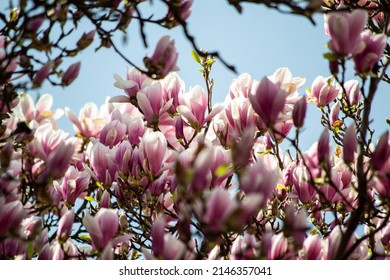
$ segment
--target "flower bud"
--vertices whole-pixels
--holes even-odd
[[[306,96],[302,96],[299,101],[295,104],[293,111],[293,120],[294,124],[297,128],[301,128],[303,126],[306,113],[306,109],[307,105]]]
[[[88,47],[93,41],[94,36],[96,32],[96,30],[93,30],[87,33],[83,33],[81,37],[77,43],[77,46],[79,50],[82,50]]]
[[[38,70],[34,76],[32,81],[35,87],[40,87],[43,82],[49,75],[51,73],[52,65],[53,67],[53,62],[51,61],[49,61],[45,64],[44,64],[40,70]]]
[[[249,95],[249,99],[255,112],[259,115],[262,120],[267,126],[271,126],[275,124],[278,119],[279,115],[283,109],[286,102],[287,92],[281,89],[278,85],[273,83],[269,78],[265,77],[260,82],[254,83],[252,87],[252,91]]]
[[[381,136],[375,149],[371,156],[371,163],[372,167],[376,170],[381,170],[388,159],[390,155],[389,136],[389,132],[387,131]]]
[[[78,77],[81,65],[81,62],[77,62],[69,66],[69,68],[67,69],[62,77],[62,84],[63,86],[67,86],[69,85]]]
[[[318,162],[321,164],[327,164],[329,160],[329,151],[330,153],[329,144],[329,131],[325,128],[322,133],[319,140],[317,148]]]
[[[344,162],[348,164],[354,162],[355,149],[356,149],[357,144],[357,140],[355,128],[355,124],[353,122],[350,126],[346,131],[346,133],[343,140],[343,156]]]

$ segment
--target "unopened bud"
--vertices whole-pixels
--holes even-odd
[[[295,104],[293,111],[293,120],[294,124],[297,128],[301,128],[303,126],[306,113],[306,109],[307,105],[306,96],[302,96],[300,100]]]
[[[66,71],[62,77],[62,85],[67,86],[69,85],[78,77],[81,65],[81,62],[77,62],[77,63],[72,64]]]

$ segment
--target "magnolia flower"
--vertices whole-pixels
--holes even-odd
[[[324,24],[325,32],[331,39],[329,43],[329,48],[333,53],[345,56],[350,53],[355,54],[360,52],[363,48],[364,44],[360,36],[360,34],[363,30],[368,20],[368,13],[364,10],[357,9],[350,13],[337,11],[337,12],[325,14],[324,18],[325,22]]]
[[[15,110],[15,114],[20,120],[28,123],[30,128],[35,128],[39,125],[45,122],[50,122],[56,128],[56,121],[62,116],[64,112],[60,109],[52,110],[53,100],[52,95],[48,94],[43,94],[35,104],[31,95],[25,93],[19,94],[19,103]]]
[[[260,117],[264,123],[268,126],[272,126],[277,122],[279,115],[283,109],[286,102],[287,92],[283,90],[276,84],[266,77],[265,77],[259,82],[254,82],[251,93],[249,95],[249,99],[255,111]]]
[[[145,171],[150,171],[154,175],[158,175],[162,169],[164,164],[168,157],[168,152],[167,141],[164,135],[160,132],[155,132],[147,131],[142,138],[139,146],[140,154],[140,158],[143,167]]]
[[[101,250],[105,249],[108,244],[109,246],[112,239],[118,230],[119,222],[118,216],[114,210],[105,208],[101,208],[95,216],[91,216],[88,212],[83,219],[83,224],[90,235],[92,242],[93,248],[97,250]]]
[[[356,106],[359,102],[362,96],[362,94],[360,90],[359,83],[357,80],[350,80],[344,83],[344,87],[346,92],[346,96],[348,100],[350,106]]]
[[[360,74],[366,74],[372,70],[374,66],[381,58],[384,52],[384,50],[387,44],[387,36],[384,34],[380,34],[374,35],[371,31],[367,30],[367,31],[363,32],[361,36],[362,40],[365,45],[361,52],[354,54],[353,58],[355,65],[355,70]]]
[[[68,210],[60,219],[57,231],[57,236],[56,234],[57,240],[59,240],[61,242],[65,242],[69,237],[71,233],[72,228],[74,221],[75,214],[73,210],[71,209],[72,210]]]
[[[159,123],[159,119],[161,115],[165,113],[172,106],[173,100],[172,98],[167,102],[164,101],[164,89],[161,82],[157,82],[139,92],[138,92],[136,97],[137,99],[138,105],[145,117],[149,124],[153,124],[154,125]]]
[[[154,78],[162,78],[166,76],[170,72],[180,70],[176,65],[178,57],[178,54],[176,50],[176,47],[173,40],[171,40],[169,36],[163,36],[158,42],[154,53],[151,58],[147,57],[144,58],[144,63],[147,69],[149,74]]]
[[[326,248],[324,242],[319,235],[310,235],[305,239],[300,255],[301,253],[301,259],[312,260],[319,260],[323,259],[327,252],[326,253]]]
[[[86,137],[99,137],[101,130],[105,125],[107,121],[109,115],[110,107],[114,105],[108,103],[101,106],[100,109],[92,102],[87,102],[80,110],[78,118],[69,108],[65,107],[65,113],[67,117],[73,124],[74,129],[76,133]]]
[[[291,71],[286,67],[282,67],[280,68],[279,68],[270,76],[268,78],[275,83],[278,84],[281,89],[285,90],[288,94],[286,101],[287,104],[293,104],[297,101],[299,100],[298,94],[297,90],[302,87],[305,83],[306,79],[302,77],[293,77]]]
[[[62,179],[61,183],[57,183],[54,185],[56,190],[59,192],[63,200],[72,205],[74,204],[77,198],[81,196],[86,189],[89,183],[91,175],[86,171],[81,171],[77,170],[74,166],[70,166],[66,172],[63,179]]]
[[[333,101],[338,95],[340,91],[339,87],[338,86],[334,84],[334,80],[333,77],[324,78],[323,76],[318,76],[313,82],[309,94],[310,95],[309,100],[315,103],[317,107],[323,107],[327,105]]]
[[[170,234],[165,232],[166,221],[164,216],[160,215],[154,220],[151,231],[152,243],[152,248],[153,256],[145,250],[144,253],[147,259],[161,259],[168,260],[189,259],[193,258],[192,254],[187,252],[185,244],[175,238]]]
[[[0,236],[1,236],[6,233],[10,230],[16,231],[16,230],[20,223],[25,217],[26,213],[21,202],[17,200],[10,202],[6,202],[6,201],[4,197],[0,197]]]

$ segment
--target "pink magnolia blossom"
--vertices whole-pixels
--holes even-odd
[[[232,100],[237,97],[241,97],[248,98],[252,87],[253,81],[250,75],[246,73],[245,73],[243,74],[242,74],[237,78],[233,80],[230,86],[229,91],[229,95],[227,96],[227,100]]]
[[[211,169],[213,157],[213,148],[209,148],[203,150],[196,156],[194,164],[194,173],[193,180],[191,184],[191,191],[196,193],[200,193],[206,190],[211,183],[213,175]],[[184,152],[180,155],[184,157]]]
[[[236,210],[238,206],[236,201],[231,199],[230,195],[228,191],[223,189],[213,189],[206,203],[206,212],[203,217],[204,222],[207,224],[207,230],[213,232],[223,231],[226,226],[226,223],[231,214]]]
[[[357,73],[361,74],[365,74],[369,73],[378,62],[381,58],[384,52],[384,50],[387,44],[387,36],[384,34],[380,34],[374,35],[371,31],[367,31],[363,32],[361,36],[363,43],[364,41],[364,46],[363,50],[353,55],[353,59],[355,64],[355,69]]]
[[[106,124],[102,129],[100,133],[100,142],[105,145],[111,148],[116,145],[121,141],[122,141],[127,131],[127,126],[119,120],[112,120],[112,121]]]
[[[111,205],[110,199],[111,201],[110,194],[107,190],[104,190],[103,194],[102,194],[100,199],[99,204],[101,208],[110,208],[110,203]]]
[[[94,216],[91,216],[88,212],[83,219],[83,224],[90,235],[92,242],[93,248],[97,250],[102,250],[108,245],[109,245],[115,234],[117,233],[119,225],[119,220],[117,215],[115,211],[111,209],[103,208]]]
[[[386,246],[390,241],[390,224],[388,224],[381,230],[381,234],[380,236],[382,244]]]
[[[3,259],[21,260],[25,260],[27,254],[26,250],[26,246],[21,242],[18,239],[9,237],[10,238],[5,238],[0,241],[0,257],[1,255]]]
[[[180,17],[180,20],[184,21],[188,19],[191,13],[192,0],[171,0],[169,1],[177,11]],[[174,27],[182,23],[180,22],[182,21],[177,20],[171,11],[169,10],[167,15],[166,16],[166,17],[168,21],[168,26],[170,27]]]
[[[311,89],[309,92],[309,100],[315,102],[316,106],[320,108],[325,106],[334,101],[339,94],[340,90],[338,86],[334,84],[334,82],[333,77],[323,78],[325,77],[319,76],[313,81]]]
[[[59,226],[58,227],[56,236],[58,241],[62,242],[65,242],[69,237],[71,233],[73,224],[74,222],[75,214],[73,210],[71,209],[72,210],[68,210],[61,218],[59,222]]]
[[[168,152],[167,141],[164,135],[160,132],[155,132],[147,131],[142,138],[139,146],[140,152],[140,159],[143,167],[145,171],[150,171],[154,175],[158,175],[163,168],[166,161],[168,157]]]
[[[335,259],[337,257],[337,253],[339,248],[342,236],[344,234],[345,230],[345,229],[339,226],[336,226],[332,231],[329,236],[327,240],[328,242],[328,253],[326,257],[329,260]],[[362,242],[360,246],[358,246],[348,258],[349,259],[366,259],[367,257],[367,252],[368,250],[366,242]],[[352,235],[352,236],[348,242],[346,249],[351,248],[351,247],[354,243],[356,241],[357,237],[356,235]]]
[[[277,122],[274,126],[273,130],[267,132],[272,140],[275,141],[280,144],[288,135],[293,125],[293,121],[292,119],[288,119],[286,120]]]
[[[172,99],[172,106],[174,110],[179,106],[180,101],[185,90],[185,84],[183,80],[174,72],[171,72],[165,77],[163,81],[165,86],[164,94],[164,98],[166,102],[167,102]]]
[[[115,150],[108,147],[97,141],[93,144],[89,154],[90,161],[90,165],[93,169],[93,173],[98,181],[103,183],[109,186],[115,178],[116,174]]]
[[[305,239],[301,252],[301,259],[312,260],[319,260],[323,259],[327,252],[326,251],[325,241],[321,239],[322,238],[318,235],[310,235],[309,237]]]
[[[227,103],[224,112],[231,128],[232,133],[237,133],[240,135],[242,135],[246,129],[252,129],[255,125],[255,119],[253,118],[254,112],[253,108],[250,104],[248,98],[237,97]]]
[[[129,98],[131,99],[136,97],[137,93],[143,88],[151,83],[151,79],[134,68],[128,68],[127,71],[126,80],[122,79],[119,75],[115,74],[114,75],[115,82],[114,85],[116,87],[124,90],[128,97],[127,99],[122,97],[123,96],[116,96],[111,99],[117,100],[118,98],[124,102],[129,102]]]
[[[94,36],[96,32],[97,31],[93,29],[87,33],[83,33],[80,39],[78,40],[77,45],[78,49],[81,50],[82,50],[88,47],[93,41]]]
[[[185,94],[180,102],[181,105],[177,106],[177,112],[183,117],[187,120],[187,121],[193,128],[198,129],[203,126],[206,122],[210,121],[216,114],[223,110],[223,106],[219,105],[215,106],[210,113],[206,117],[206,111],[208,106],[208,102],[206,94],[202,87],[196,85],[189,93]]]
[[[249,99],[255,111],[260,117],[263,122],[268,126],[273,126],[278,120],[279,115],[282,111],[284,107],[286,102],[287,92],[283,90],[276,84],[266,77],[264,77],[260,82],[256,82],[253,84],[251,94],[249,95]]]
[[[289,104],[293,104],[299,100],[298,94],[297,90],[301,88],[305,83],[306,79],[302,77],[293,77],[291,71],[286,67],[280,67],[282,68],[278,68],[271,76],[267,77],[276,84],[282,89],[288,93],[287,97],[286,98],[286,103]]]
[[[344,83],[344,87],[346,91],[346,95],[350,106],[357,106],[362,96],[362,94],[360,90],[359,83],[357,80],[350,80]]]
[[[18,118],[22,121],[28,122],[31,128],[35,128],[39,125],[45,122],[50,122],[55,128],[56,124],[55,121],[59,119],[63,114],[63,110],[59,109],[52,111],[53,99],[52,95],[48,94],[43,94],[35,104],[30,94],[19,94],[19,100],[20,100],[18,105],[15,109],[15,113]]]
[[[375,178],[374,179],[374,189],[377,194],[382,198],[390,198],[390,181],[387,174],[378,174],[380,175]]]
[[[90,180],[90,174],[86,170],[82,171],[77,170],[74,166],[70,166],[67,170],[61,182],[54,185],[56,189],[61,195],[62,199],[71,205],[73,205],[78,197],[82,196],[88,185]]]
[[[258,210],[262,201],[256,194],[248,194],[242,201],[238,201],[231,197],[228,190],[218,188],[212,190],[206,201],[205,207],[206,211],[202,217],[204,222],[208,226],[205,230],[207,234],[213,235],[220,232],[232,230],[242,230],[243,227]]]
[[[178,54],[176,50],[176,47],[173,40],[171,40],[169,36],[163,36],[159,41],[153,54],[151,58],[147,57],[144,58],[144,62],[147,69],[150,75],[152,75],[156,78],[162,78],[166,76],[170,72],[179,70],[176,64],[178,58]]]
[[[4,235],[5,234],[9,231],[16,231],[22,220],[26,217],[26,213],[20,201],[18,200],[7,202],[4,197],[0,197],[0,236]]]
[[[117,168],[117,170],[123,174],[128,175],[129,175],[130,170],[129,169],[131,165],[131,161],[132,157],[133,149],[130,142],[128,141],[123,141],[118,145],[116,150],[115,153],[115,161]]]
[[[88,102],[81,108],[78,117],[67,107],[65,109],[65,113],[68,119],[72,122],[75,132],[81,136],[90,137],[98,137],[103,127],[105,126],[109,119],[110,112],[113,108],[113,104],[109,103],[104,104],[99,108],[93,102]]]
[[[44,160],[47,160],[50,155],[57,151],[60,146],[64,144],[71,144],[69,136],[66,132],[61,129],[54,129],[51,123],[46,123],[39,126],[36,130],[34,135],[34,139],[28,147],[34,155],[39,157]]]
[[[129,142],[133,145],[138,145],[140,142],[140,140],[143,136],[146,130],[146,127],[142,118],[140,117],[134,117],[128,122],[127,123],[127,133],[129,140]]]
[[[145,117],[149,124],[156,125],[159,121],[159,117],[169,109],[172,105],[173,99],[172,99],[165,103],[164,100],[164,92],[165,90],[160,82],[157,82],[137,93],[137,97],[138,105]]]
[[[63,142],[62,142],[55,151],[49,154],[45,163],[46,168],[39,179],[43,182],[47,181],[45,180],[57,179],[63,175],[66,171],[69,165],[69,163],[75,151],[75,149],[73,145]]]
[[[308,217],[305,209],[304,208],[296,212],[294,205],[290,204],[285,207],[284,232],[286,236],[292,237],[293,242],[296,246],[301,247],[307,237],[306,232],[309,228],[307,222]]]
[[[264,206],[266,202],[270,197],[273,191],[276,187],[278,178],[274,170],[269,168],[262,162],[260,161],[246,168],[246,169],[243,175],[239,179],[240,184],[240,188],[247,194],[254,194],[258,195],[261,200],[261,204]]]
[[[320,189],[323,195],[319,195],[319,201],[322,203],[332,202],[335,203],[341,202],[345,203],[347,208],[349,207],[348,204],[350,205],[354,200],[353,193],[351,193],[351,189],[349,186],[349,182],[345,185],[342,179],[343,173],[333,169],[331,171],[331,178],[332,184],[328,183],[321,186]]]
[[[311,181],[310,174],[307,168],[307,167],[302,164],[293,169],[292,180],[293,185],[292,189],[292,193],[297,196],[297,197],[303,204],[309,203],[315,199],[316,193],[315,189],[310,182]]]
[[[329,43],[329,48],[333,53],[345,56],[350,53],[354,54],[359,53],[362,49],[364,45],[361,39],[360,34],[363,30],[368,20],[368,14],[366,10],[355,9],[351,13],[338,11],[336,12],[325,14],[324,18],[325,22],[324,26],[325,28],[325,32],[331,39]]]
[[[337,102],[332,105],[331,110],[329,117],[329,122],[333,129],[334,128],[338,128],[342,123],[341,123],[339,118],[340,110],[340,106],[338,102]]]
[[[269,232],[264,238],[262,244],[263,250],[267,258],[267,259],[272,260],[291,259],[291,249],[288,242],[287,238],[282,234],[284,233],[279,233],[275,235],[270,236]]]
[[[148,259],[160,259],[169,260],[188,259],[192,259],[193,257],[191,253],[187,251],[185,244],[175,238],[170,234],[165,232],[166,221],[162,215],[159,215],[153,223],[151,231],[152,243],[152,248],[153,256],[148,252],[144,251],[144,253]]]
[[[243,260],[258,259],[257,256],[259,255],[260,247],[260,243],[254,236],[249,234],[244,234],[246,235],[239,235],[233,243],[232,245],[231,254],[232,254],[231,259],[234,260]]]

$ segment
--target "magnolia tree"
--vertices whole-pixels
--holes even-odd
[[[213,82],[210,73],[218,53],[207,54],[197,48],[194,38],[187,30],[186,20],[190,15],[191,1],[163,1],[168,12],[159,19],[141,16],[142,1],[23,1],[8,15],[1,14],[0,61],[0,108],[1,116],[0,149],[0,256],[4,259],[345,259],[386,259],[390,257],[390,153],[389,132],[373,133],[370,114],[379,83],[390,82],[386,72],[390,50],[387,41],[390,3],[386,1],[275,1],[227,1],[241,11],[241,2],[255,2],[312,19],[313,13],[324,13],[325,33],[330,37],[325,57],[329,62],[330,73],[316,77],[306,95],[302,89],[306,78],[296,77],[285,67],[257,81],[248,74],[240,74],[226,89],[227,95],[223,104],[212,105]],[[76,80],[81,64],[77,62],[60,71],[62,59],[70,59],[92,42],[97,32],[102,47],[111,47],[121,56],[110,36],[115,32],[124,30],[132,20],[160,25],[169,28],[180,26],[194,47],[193,58],[200,66],[206,85],[189,89],[175,72],[178,54],[173,40],[166,36],[160,39],[152,56],[144,59],[145,67],[136,66],[124,57],[131,65],[125,76],[115,75],[115,86],[124,90],[122,95],[113,97],[100,106],[87,102],[77,115],[69,109],[52,109],[53,97],[45,93],[35,103],[30,95],[20,91],[42,86],[44,80],[64,87]],[[307,106],[316,106],[322,113],[323,132],[307,151],[300,147],[299,138],[305,125]],[[61,41],[74,31],[82,18],[88,18],[96,29],[82,35],[74,48],[64,47]],[[57,120],[64,114],[73,123],[74,133],[67,133],[57,126]],[[346,80],[346,71],[354,71],[356,79]],[[60,30],[59,37],[53,38],[53,28]],[[141,23],[141,33],[147,45]]]

